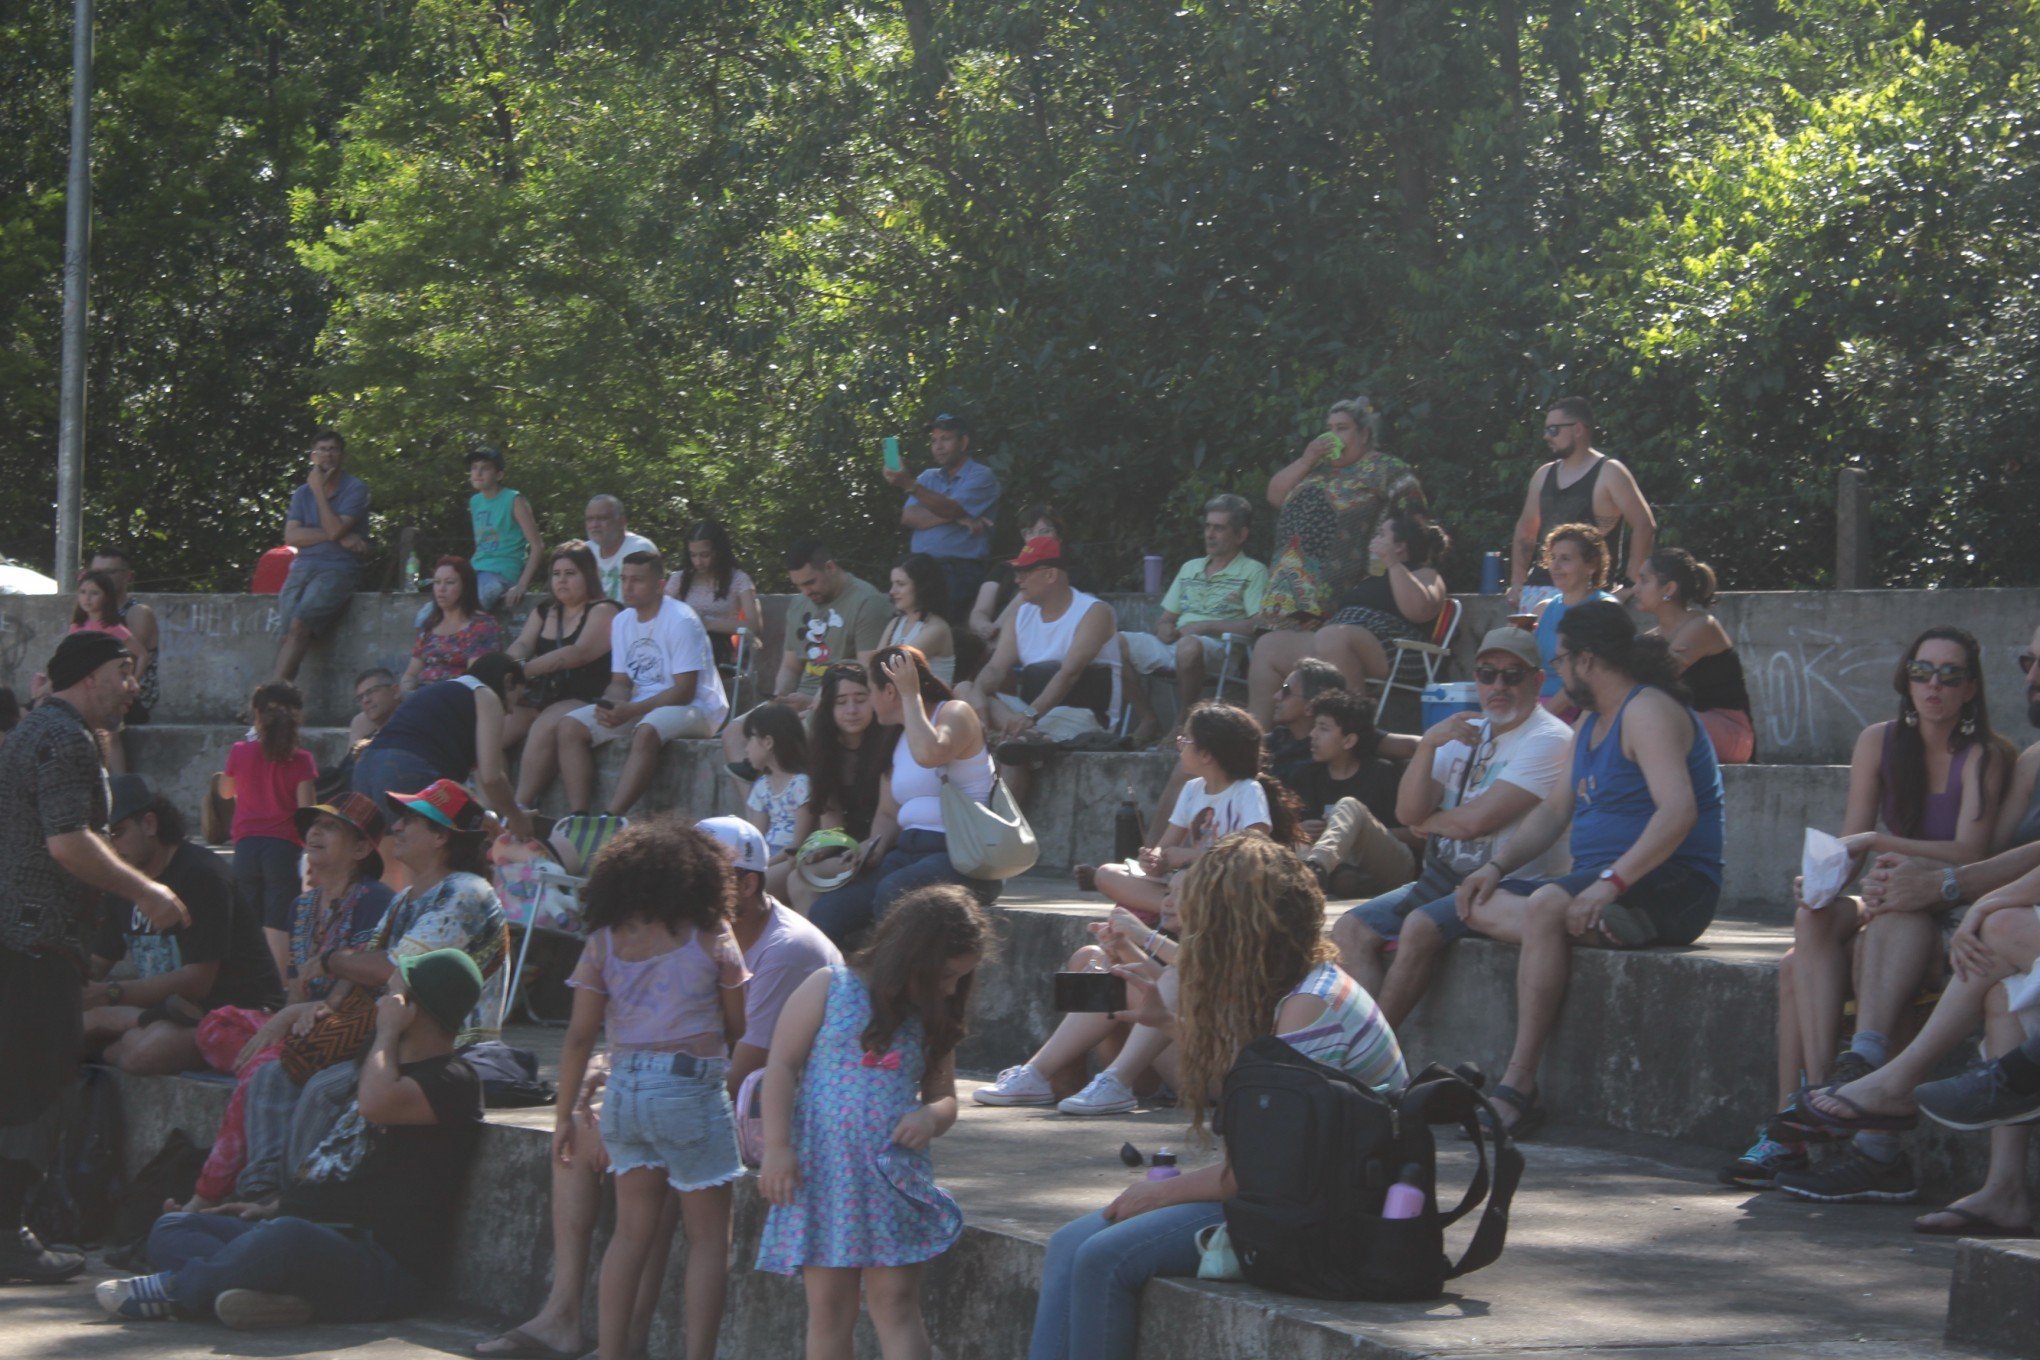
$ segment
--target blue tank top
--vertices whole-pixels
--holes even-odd
[[[372,740],[369,749],[399,749],[420,757],[443,778],[464,782],[476,766],[475,692],[483,682],[464,676],[424,685],[409,696]]]
[[[1605,869],[1636,843],[1657,808],[1640,767],[1622,752],[1622,726],[1628,705],[1645,687],[1640,685],[1629,691],[1598,747],[1594,741],[1600,714],[1587,713],[1574,743],[1572,772],[1575,806],[1570,845],[1575,871]],[[1697,820],[1669,859],[1684,862],[1719,885],[1724,841],[1723,787],[1713,747],[1703,727],[1689,709],[1693,734],[1685,765],[1695,793]]]
[[[1558,649],[1558,625],[1571,606],[1566,605],[1561,596],[1551,600],[1538,617],[1535,635],[1545,675],[1539,697],[1549,698],[1559,694],[1563,684],[1552,663],[1552,658]],[[1596,590],[1582,600],[1581,604],[1597,601],[1614,601],[1615,597],[1606,591]]]

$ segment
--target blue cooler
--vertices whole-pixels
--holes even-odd
[[[1426,731],[1453,714],[1461,712],[1480,712],[1480,704],[1477,685],[1471,681],[1433,684],[1422,691],[1420,696],[1422,729]]]

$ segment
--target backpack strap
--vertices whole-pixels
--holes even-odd
[[[1422,1119],[1432,1101],[1442,1096],[1448,1104],[1464,1102],[1458,1123],[1474,1146],[1479,1161],[1475,1176],[1460,1204],[1441,1217],[1441,1226],[1449,1226],[1463,1217],[1487,1195],[1486,1205],[1470,1242],[1457,1264],[1448,1269],[1444,1278],[1453,1279],[1493,1263],[1503,1251],[1509,1210],[1524,1168],[1524,1159],[1484,1093],[1456,1073],[1426,1073],[1426,1079],[1406,1090],[1404,1108],[1412,1118]],[[1486,1142],[1490,1129],[1495,1142],[1491,1195]],[[1484,1129],[1477,1115],[1484,1109],[1491,1121]]]

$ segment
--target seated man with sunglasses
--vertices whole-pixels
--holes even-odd
[[[1461,879],[1493,858],[1524,820],[1566,776],[1572,731],[1536,701],[1543,675],[1535,636],[1519,628],[1501,627],[1483,637],[1474,671],[1482,712],[1454,714],[1427,730],[1400,780],[1396,817],[1426,839],[1420,874],[1414,882],[1361,904],[1342,916],[1332,930],[1342,967],[1375,997],[1391,1026],[1399,1026],[1423,995],[1445,947],[1475,931],[1458,913],[1455,894]],[[1563,844],[1555,844],[1525,870],[1538,878],[1562,874],[1569,861]]]

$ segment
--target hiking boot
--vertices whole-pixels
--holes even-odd
[[[1104,1115],[1129,1112],[1137,1107],[1138,1101],[1133,1091],[1114,1074],[1108,1070],[1099,1072],[1083,1090],[1059,1103],[1058,1108],[1062,1114],[1082,1116]]]
[[[2011,1090],[1994,1062],[1978,1066],[1958,1076],[1921,1084],[1913,1094],[1919,1112],[1952,1129],[1973,1131],[2040,1120],[2040,1092],[2024,1093]]]
[[[86,1263],[84,1254],[75,1250],[45,1247],[28,1228],[22,1227],[12,1240],[0,1236],[0,1283],[18,1282],[32,1284],[49,1284],[67,1281],[82,1271]]]
[[[167,1290],[167,1274],[153,1274],[101,1282],[95,1288],[95,1299],[108,1315],[126,1320],[167,1320],[174,1317],[175,1310]]]
[[[304,1325],[312,1320],[315,1308],[308,1300],[295,1296],[244,1289],[230,1289],[221,1292],[215,1299],[214,1312],[223,1325],[236,1330],[253,1330]]]
[[[1908,1158],[1902,1155],[1887,1163],[1878,1161],[1856,1150],[1807,1171],[1778,1173],[1774,1188],[1799,1198],[1827,1203],[1911,1202],[1917,1198],[1917,1185]]]
[[[1809,1159],[1803,1145],[1791,1145],[1772,1138],[1766,1129],[1760,1129],[1756,1141],[1748,1150],[1718,1173],[1718,1178],[1724,1185],[1752,1189],[1770,1189],[1775,1187],[1777,1175],[1784,1172],[1804,1172],[1809,1167]]]
[[[994,1083],[974,1090],[973,1099],[978,1103],[993,1107],[1049,1105],[1055,1100],[1049,1080],[1027,1063],[1002,1070]]]

